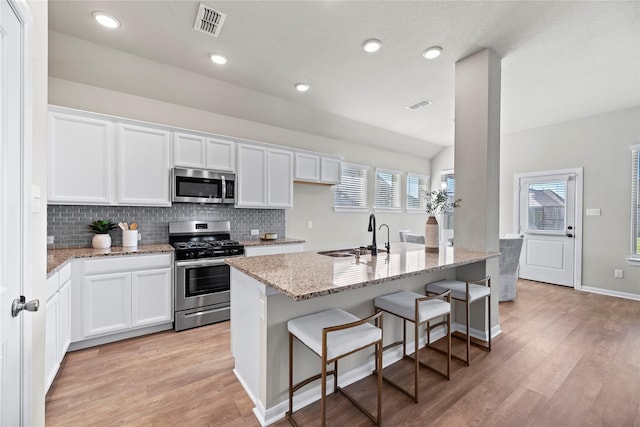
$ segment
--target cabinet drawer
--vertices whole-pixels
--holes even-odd
[[[127,256],[109,257],[98,259],[84,260],[84,275],[90,275],[112,273],[120,271],[127,271],[144,270],[168,267],[171,267],[171,254],[155,254],[153,255],[137,255]]]

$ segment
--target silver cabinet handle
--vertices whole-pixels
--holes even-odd
[[[20,298],[14,300],[12,304],[12,317],[16,317],[22,310],[33,312],[37,312],[40,306],[40,303],[38,299],[30,300],[32,301],[26,302],[25,296],[20,296]]]

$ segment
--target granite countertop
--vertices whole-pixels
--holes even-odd
[[[362,255],[358,261],[354,256],[332,257],[311,252],[303,252],[252,257],[240,257],[226,259],[226,263],[232,267],[269,286],[295,300],[306,300],[330,294],[387,282],[428,272],[442,270],[500,256],[498,252],[471,251],[452,247],[442,247],[439,253],[426,253],[423,245],[408,243],[392,243],[390,254],[379,251],[378,256]]]
[[[170,253],[174,252],[173,247],[168,244],[150,244],[146,245],[140,245],[136,247],[113,247],[106,249],[83,248],[61,249],[47,250],[47,272],[49,276],[57,271],[68,261],[74,258],[89,258],[107,256],[132,255],[160,253]]]
[[[304,243],[307,241],[298,239],[290,238],[280,238],[272,240],[262,240],[257,238],[250,240],[240,240],[239,242],[245,246],[265,246],[274,245],[295,244],[299,244]]]

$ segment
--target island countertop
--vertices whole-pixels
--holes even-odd
[[[363,255],[358,259],[354,256],[332,257],[312,252],[303,252],[251,257],[243,257],[229,258],[225,260],[228,265],[269,286],[294,300],[306,300],[348,290],[374,285],[429,272],[465,265],[499,256],[498,252],[473,251],[451,247],[442,247],[439,253],[426,253],[423,245],[408,243],[393,243],[389,254],[380,251],[377,256]]]

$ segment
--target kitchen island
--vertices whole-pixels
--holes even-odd
[[[393,243],[389,254],[380,251],[376,257],[368,254],[357,257],[346,253],[333,257],[311,252],[306,252],[243,258],[230,258],[225,261],[231,266],[231,347],[235,362],[234,372],[255,404],[254,413],[262,425],[268,425],[283,417],[288,404],[288,335],[286,323],[289,319],[331,308],[341,308],[361,318],[374,313],[373,298],[403,289],[423,293],[426,283],[442,279],[475,277],[484,273],[485,260],[499,256],[499,253],[472,251],[451,247],[441,248],[440,253],[426,253],[423,245],[407,243]],[[373,353],[362,352],[342,360],[340,367],[340,384],[348,384],[367,376],[373,369]],[[319,358],[296,342],[295,378],[302,378],[320,371]],[[294,404],[299,408],[320,398],[319,384],[315,382],[297,396]],[[401,323],[387,316],[384,320],[385,344],[394,341],[401,332]],[[400,358],[400,354],[385,353],[385,366]]]

